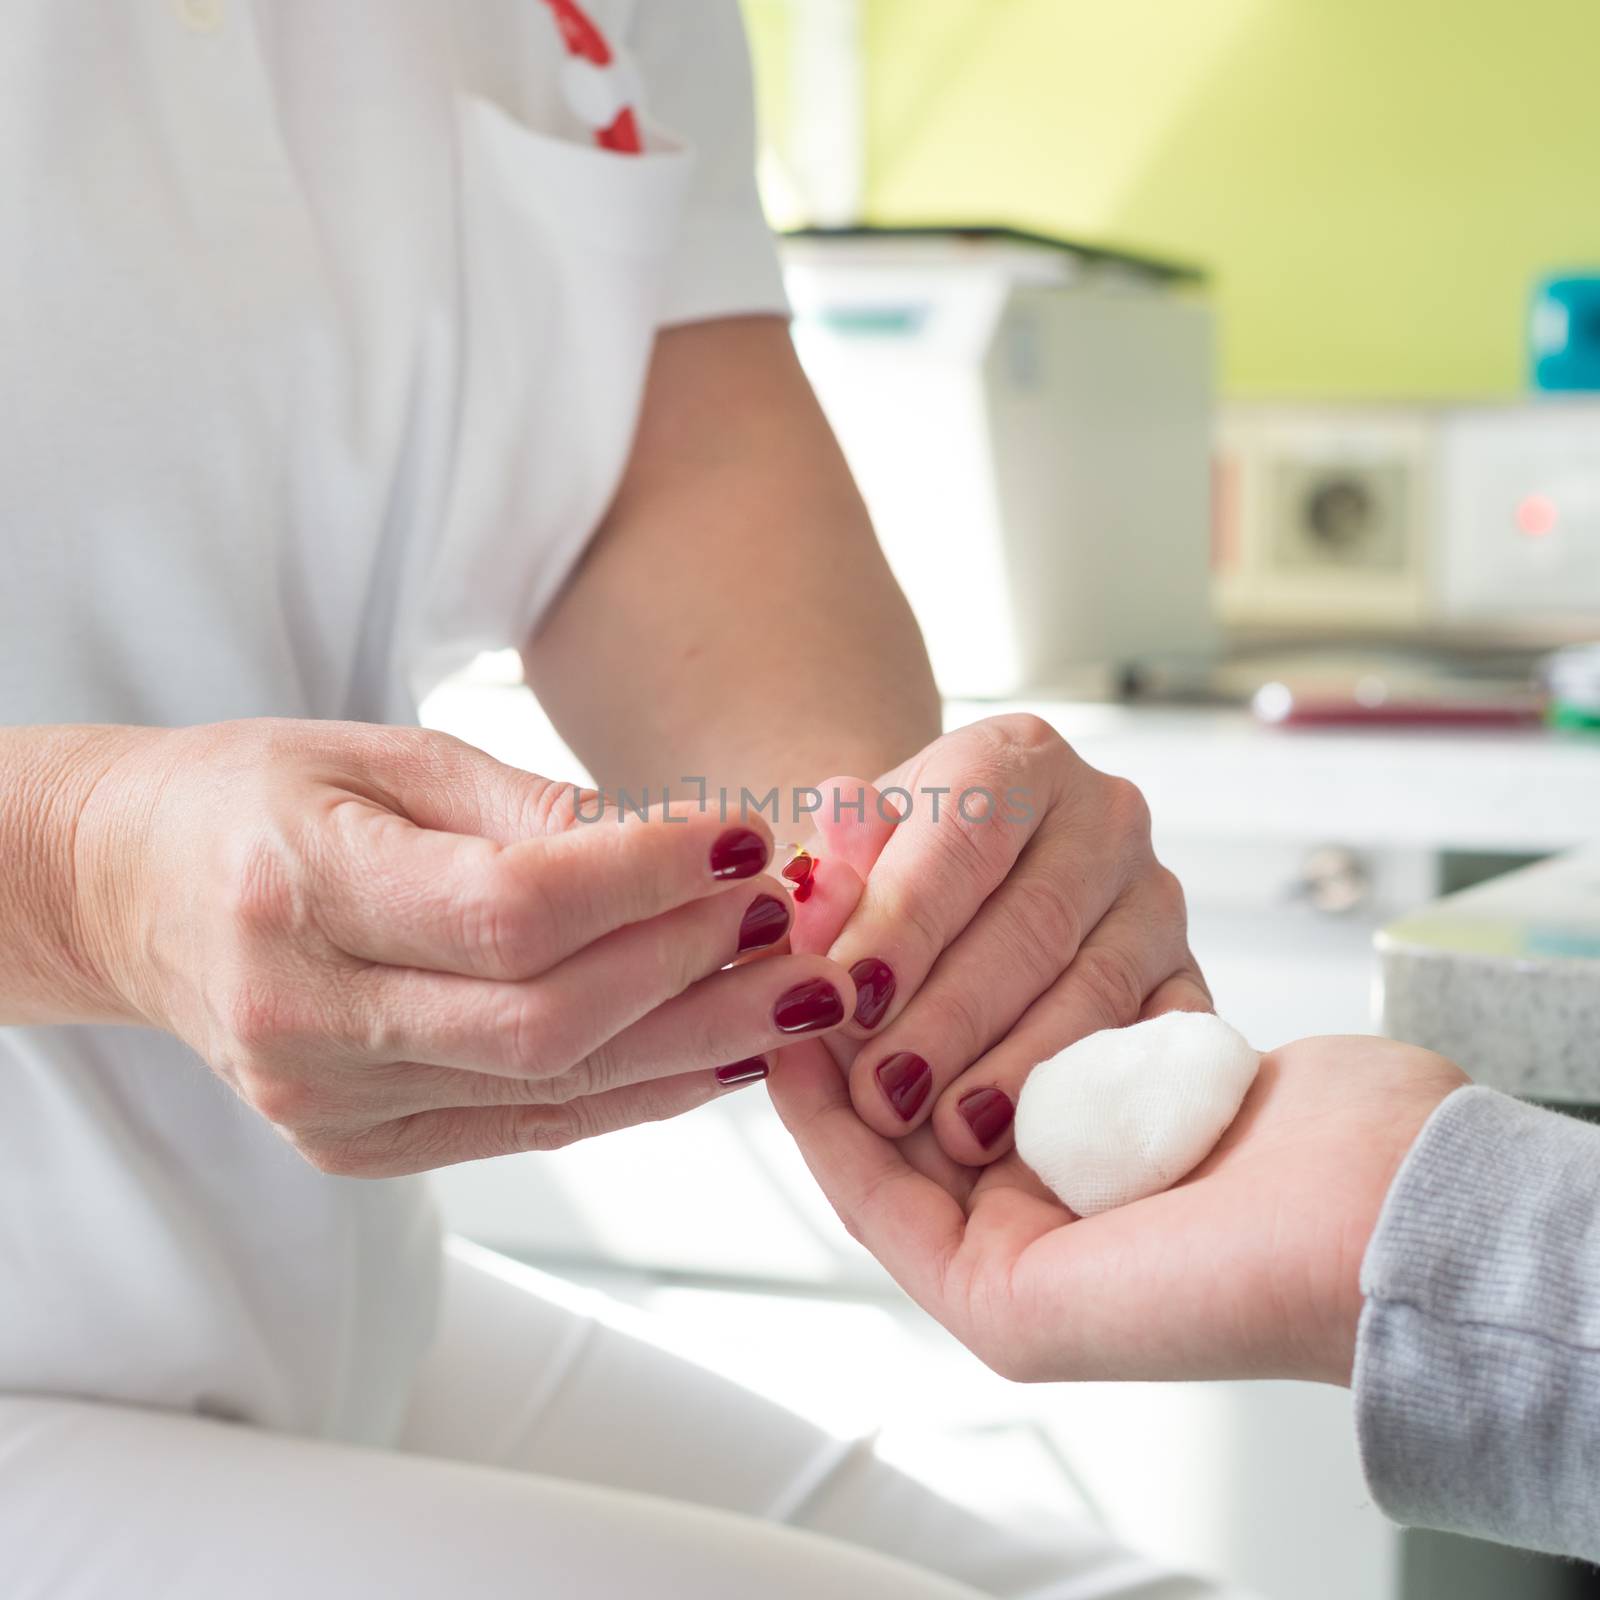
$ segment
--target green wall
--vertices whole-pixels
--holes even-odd
[[[868,207],[874,221],[990,218],[1125,243],[1204,262],[1214,270],[1223,322],[1224,384],[1234,395],[1463,396],[1515,393],[1522,385],[1523,313],[1529,280],[1545,267],[1600,264],[1600,0],[863,0],[869,91]],[[764,88],[782,100],[783,6],[806,0],[747,0]]]
[[[756,78],[756,91],[763,139],[782,147],[789,106],[786,61],[790,5],[804,0],[741,0],[741,8],[749,38]]]

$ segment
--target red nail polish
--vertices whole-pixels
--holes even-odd
[[[718,1083],[726,1087],[741,1085],[767,1078],[770,1068],[765,1057],[758,1056],[716,1069],[714,1076]]]
[[[719,880],[731,880],[752,877],[762,870],[768,860],[767,843],[761,835],[750,829],[730,829],[719,837],[710,851],[710,865],[712,876]]]
[[[802,1033],[835,1026],[845,1018],[843,1000],[837,989],[825,979],[818,978],[806,981],[786,991],[775,1004],[773,1012],[774,1026],[782,1033]]]
[[[928,1098],[932,1085],[931,1069],[925,1059],[911,1052],[899,1052],[888,1057],[876,1068],[875,1075],[888,1101],[902,1120],[909,1122]]]
[[[893,970],[879,958],[865,958],[854,965],[848,970],[858,992],[853,1021],[867,1029],[875,1028],[883,1019],[895,993],[896,981]]]
[[[1014,1116],[1014,1108],[1009,1098],[1001,1091],[992,1087],[976,1090],[966,1095],[958,1102],[958,1109],[969,1125],[975,1138],[982,1147],[987,1148],[994,1144],[1011,1124]]]
[[[804,903],[809,899],[814,887],[814,881],[819,861],[802,848],[782,870],[781,875],[794,885],[794,897],[797,902]]]
[[[775,896],[763,894],[752,901],[741,920],[736,953],[743,954],[753,950],[770,947],[782,938],[790,923],[790,910],[787,904]]]

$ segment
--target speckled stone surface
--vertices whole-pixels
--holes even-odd
[[[1382,974],[1382,1027],[1388,1036],[1434,1049],[1451,1057],[1479,1082],[1529,1098],[1568,1104],[1600,1105],[1600,849],[1590,849],[1543,862],[1441,900],[1382,929],[1376,939]]]

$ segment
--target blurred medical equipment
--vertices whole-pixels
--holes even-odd
[[[922,625],[941,687],[948,694],[990,698],[1033,688],[1108,682],[1145,660],[1204,652],[1212,639],[1208,587],[1209,457],[1212,420],[1212,318],[1197,275],[1187,268],[1001,229],[805,230],[785,240],[785,259],[799,352],[862,488],[886,554]]]
[[[1600,402],[1547,398],[1520,404],[1481,407],[1240,405],[1227,408],[1219,432],[1216,489],[1217,601],[1224,622],[1241,633],[1302,634],[1323,630],[1482,643],[1554,644],[1593,636],[1600,616]]]
[[[1554,391],[1600,391],[1600,274],[1574,274],[1546,278],[1536,285],[1530,317],[1530,378],[1535,389]]]
[[[1354,726],[1371,728],[1536,729],[1544,720],[1548,699],[1526,650],[1450,652],[1418,644],[1406,646],[1372,641],[1245,652],[1218,666],[1211,683],[1225,700],[1246,699],[1262,724],[1292,728]]]
[[[1574,646],[1555,652],[1540,662],[1540,677],[1549,689],[1549,719],[1557,726],[1600,731],[1600,643]]]

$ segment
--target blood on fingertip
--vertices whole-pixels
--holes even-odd
[[[798,903],[805,903],[809,898],[814,887],[819,860],[803,849],[799,849],[796,854],[781,870],[782,877],[793,885],[794,900]]]

